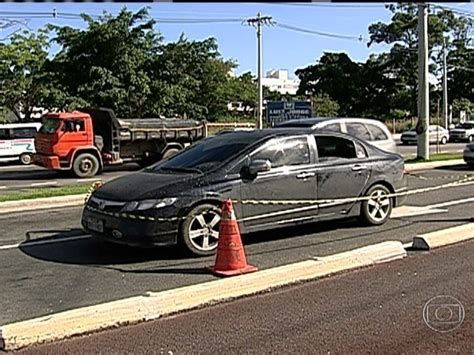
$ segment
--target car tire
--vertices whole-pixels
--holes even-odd
[[[470,135],[468,138],[468,142],[470,143],[474,142],[474,135]]]
[[[98,172],[100,167],[98,159],[92,154],[88,153],[82,153],[75,158],[73,164],[72,170],[75,175],[80,178],[86,178],[95,176]]]
[[[219,233],[219,224],[221,216],[221,209],[211,204],[201,204],[190,210],[180,227],[179,232],[179,242],[188,254],[195,256],[206,256],[214,254],[216,250]]]
[[[444,136],[443,138],[442,136],[440,143],[443,145],[447,144],[448,139]]]
[[[179,152],[180,152],[180,149],[176,148],[171,148],[169,149],[168,149],[163,153],[162,158],[164,160],[169,158],[173,156]]]
[[[32,155],[29,153],[24,153],[22,154],[21,154],[19,159],[22,164],[25,165],[30,165],[32,162]]]
[[[365,196],[370,198],[367,200],[362,201],[360,218],[363,223],[367,225],[381,225],[385,223],[390,217],[392,210],[393,206],[393,202],[392,198],[388,197],[383,197],[391,194],[388,188],[380,184],[378,184],[373,186],[366,192]]]

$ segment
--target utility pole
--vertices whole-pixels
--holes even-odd
[[[429,115],[429,93],[428,70],[428,23],[427,5],[424,3],[419,3],[418,6],[418,121],[416,129],[418,136],[417,157],[427,160],[429,159],[429,141],[428,137]]]
[[[448,116],[448,102],[447,81],[447,53],[446,42],[446,38],[443,38],[443,113],[444,125],[446,129],[449,129]]]
[[[262,84],[263,66],[263,62],[262,58],[263,54],[262,45],[262,26],[272,24],[271,19],[272,21],[272,16],[262,16],[259,11],[256,18],[251,18],[246,20],[247,24],[257,27],[257,53],[258,87],[258,108],[257,123],[256,125],[258,129],[263,129],[263,88]]]

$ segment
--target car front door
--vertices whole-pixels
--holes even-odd
[[[319,216],[342,215],[346,214],[355,203],[354,201],[341,203],[338,199],[342,199],[360,196],[363,192],[370,177],[371,171],[370,165],[367,160],[367,153],[364,147],[356,141],[346,138],[334,136],[320,135],[316,135],[315,138],[318,154],[317,161],[317,190],[318,200],[321,201],[319,211]]]
[[[247,230],[258,229],[264,229],[270,226],[275,226],[312,220],[317,214],[317,205],[291,204],[279,203],[283,200],[313,200],[317,199],[316,190],[316,174],[314,170],[314,142],[309,140],[310,136],[298,136],[272,139],[249,155],[250,161],[261,160],[268,160],[272,164],[269,171],[260,173],[253,179],[243,179],[241,184],[242,214],[242,220]]]

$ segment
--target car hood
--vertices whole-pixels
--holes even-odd
[[[203,181],[202,175],[194,174],[154,173],[138,172],[115,179],[106,183],[95,192],[94,196],[100,198],[115,201],[128,201],[149,199],[154,198],[173,197],[189,193],[190,190],[201,185]]]

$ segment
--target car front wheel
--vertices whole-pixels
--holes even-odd
[[[385,186],[381,185],[375,185],[368,190],[366,194],[367,199],[362,202],[361,209],[361,213],[360,217],[364,224],[371,225],[381,225],[385,223],[389,218],[391,214],[392,210],[392,199],[387,196],[391,193]]]
[[[221,209],[211,204],[203,204],[195,207],[189,212],[181,226],[179,234],[180,241],[187,251],[189,253],[196,256],[205,256],[214,254],[217,246],[219,235],[219,229],[221,217]]]

